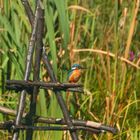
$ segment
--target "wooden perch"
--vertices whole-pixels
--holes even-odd
[[[61,88],[59,89],[63,88],[67,88],[65,89],[69,88],[82,87],[82,85],[81,84],[77,84],[73,83],[75,84],[71,83],[49,83],[38,81],[32,81],[18,80],[7,80],[6,83],[8,85],[14,85],[12,84],[17,85],[19,85],[27,87],[39,86],[49,88],[54,88],[58,89]]]
[[[79,92],[83,93],[83,91],[84,93],[83,88],[80,87],[84,86],[80,84],[64,83],[48,83],[40,81],[33,81],[17,80],[7,80],[6,83],[6,89],[11,90],[22,91],[20,90],[26,89],[26,91],[30,93],[30,92],[32,93],[34,85],[35,86],[39,86],[41,88],[46,89],[57,90],[55,89],[59,90],[70,91],[75,92]]]

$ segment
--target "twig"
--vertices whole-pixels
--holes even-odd
[[[73,51],[74,53],[85,52],[93,52],[106,55],[110,55],[109,56],[114,58],[115,56],[116,58],[115,54],[113,54],[113,53],[101,50],[93,49],[74,49]],[[138,69],[140,69],[140,67],[136,64],[123,57],[119,56],[117,56],[117,58],[121,60],[122,61],[123,61],[129,64]]]
[[[62,131],[66,130],[64,131],[69,130],[69,131],[72,129],[66,126],[35,126],[23,125],[13,126],[14,122],[15,121],[11,120],[3,123],[0,123],[0,130],[8,130],[9,132],[22,130],[31,131],[31,130],[34,131]],[[88,127],[80,126],[74,126],[76,127],[72,128],[73,131],[78,130],[83,130],[91,132],[95,134],[98,134],[102,132],[106,132],[103,130],[97,129]]]
[[[74,119],[73,118],[72,122],[74,126],[82,126],[88,128],[88,127],[91,128],[95,129],[102,130],[110,132],[114,134],[116,134],[117,130],[114,128],[113,127],[104,125],[104,124],[91,121],[76,120]],[[66,125],[66,123],[64,119],[58,118],[60,119],[56,118],[58,119],[53,118],[49,119],[51,118],[46,118],[40,117],[35,121],[41,123],[53,124]]]
[[[8,108],[6,107],[0,106],[0,112],[4,114],[12,116],[16,116],[16,111]]]
[[[30,94],[34,93],[33,92],[33,86],[29,87],[30,86],[25,86],[17,85],[11,84],[13,85],[7,85],[6,88],[8,90],[15,90],[18,94],[19,92],[20,91],[25,90]],[[78,87],[77,89],[77,87],[73,88],[63,88],[59,87],[61,88],[57,87],[56,88],[54,87],[50,88],[52,87],[44,87],[40,86],[40,88],[44,89],[57,90],[55,89],[65,91],[69,91],[73,93],[75,92],[84,93],[84,92],[83,88]]]
[[[72,131],[70,130],[74,131],[79,130],[84,130],[89,131],[93,133],[97,133],[95,134],[99,133],[104,132],[104,131],[97,129],[90,128],[86,128],[82,126],[76,126],[73,128],[72,129],[66,126],[61,127],[59,126],[60,127],[56,126],[33,126],[35,127],[31,126],[24,126],[26,125],[22,126],[21,125],[19,126],[15,126],[14,130],[20,130],[18,129],[23,130],[25,130],[30,131],[28,130],[37,131],[49,131],[47,130],[52,131],[62,131],[67,130]]]

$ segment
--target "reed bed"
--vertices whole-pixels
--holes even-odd
[[[83,0],[79,1],[73,0],[53,0],[43,0],[43,4],[45,12],[45,32],[43,41],[48,55],[58,79],[61,82],[67,82],[67,71],[73,63],[78,63],[87,68],[83,73],[80,81],[84,86],[84,94],[79,93],[71,94],[69,106],[71,115],[75,118],[100,122],[109,125],[114,126],[118,129],[118,133],[114,135],[107,133],[96,135],[81,131],[79,133],[79,139],[84,140],[110,140],[114,139],[127,140],[140,140],[140,94],[140,43],[139,39],[140,35],[139,31],[140,29],[139,19],[140,15],[139,10],[140,0],[129,1],[117,0],[113,1],[91,0]],[[23,78],[28,44],[32,29],[20,0],[0,0],[0,81],[0,105],[16,110],[19,95],[13,91],[12,92],[5,90],[5,83],[6,79],[13,79],[22,80]],[[37,107],[37,114],[46,117],[62,117],[62,113],[52,91],[48,91],[40,90]],[[34,132],[34,140],[61,140],[64,138],[68,140],[69,136],[66,137],[66,133],[60,132]],[[50,80],[42,62],[41,64],[41,70],[40,79],[46,82]],[[8,140],[11,136],[8,132],[0,131],[0,139]],[[0,121],[4,121],[12,119],[14,118],[6,115],[0,114]],[[33,0],[29,0],[34,12],[35,7],[35,3]],[[27,97],[26,110],[29,110],[29,97]],[[21,132],[20,139],[25,140],[25,135]],[[30,79],[32,80],[33,76],[32,72]]]

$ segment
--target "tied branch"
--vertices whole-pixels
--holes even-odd
[[[102,132],[107,132],[107,131],[112,133],[115,134],[116,134],[117,130],[114,128],[113,127],[104,125],[104,124],[91,121],[87,121],[79,120],[72,119],[72,121],[73,125],[80,128],[81,127],[83,127],[83,129],[78,129],[80,130],[84,130],[89,131],[94,133],[99,132],[99,133]],[[60,118],[52,118],[40,117],[36,116],[35,123],[43,123],[44,125],[44,122],[47,126],[49,124],[52,125],[50,124],[59,125],[65,125],[67,124],[64,119]],[[3,123],[0,123],[0,129],[3,130],[7,130],[11,131],[12,128],[13,130],[14,121],[12,120],[8,121],[7,121]],[[0,112],[6,115],[14,116],[16,115],[16,111],[8,108],[6,107],[0,106]],[[28,127],[26,124],[24,124],[25,121],[24,120],[26,116],[26,113],[23,113],[23,118],[21,122],[23,123],[21,125],[18,125],[17,130],[20,130],[20,126],[22,127],[21,129],[27,129],[25,128],[30,129],[30,127],[33,131],[34,127],[31,128],[31,126]],[[38,128],[37,127],[34,129],[39,130],[44,130],[45,128],[40,128],[42,127]],[[56,127],[51,129],[52,128],[45,127],[47,128],[45,129],[57,130]],[[61,131],[63,131],[64,128],[63,127]],[[68,126],[67,129],[68,130],[69,130]],[[59,129],[58,127],[59,131],[61,128]],[[26,125],[25,127],[23,126]]]
[[[31,131],[64,131],[69,130],[69,131],[72,129],[66,126],[34,126],[24,125],[12,126],[14,125],[14,121],[12,119],[11,121],[3,122],[5,123],[0,123],[0,130],[8,130],[9,132],[22,130]],[[71,130],[83,130],[91,132],[97,134],[105,131],[103,131],[103,130],[91,128],[89,127],[80,126],[76,126]]]
[[[27,92],[32,93],[34,85],[35,86],[37,86],[44,89],[57,90],[69,91],[78,92],[83,92],[83,88],[82,90],[83,85],[74,83],[48,83],[40,81],[33,81],[17,80],[7,80],[6,83],[6,88],[10,90],[14,90],[19,91],[23,89],[26,89]]]

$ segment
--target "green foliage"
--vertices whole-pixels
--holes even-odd
[[[139,13],[136,12],[136,1],[110,1],[94,0],[96,1],[84,0],[79,1],[71,0],[43,0],[43,2],[45,13],[45,33],[43,41],[47,49],[46,53],[47,53],[49,57],[56,75],[60,82],[67,82],[67,72],[62,69],[64,67],[68,69],[72,63],[79,63],[89,69],[84,70],[80,83],[83,83],[85,91],[83,94],[77,93],[71,93],[69,105],[70,107],[70,113],[75,118],[100,122],[108,125],[115,126],[119,131],[118,135],[113,135],[106,133],[99,135],[93,135],[86,132],[79,132],[79,138],[81,135],[81,139],[96,139],[100,140],[117,139],[125,140],[126,139],[136,140],[140,139],[140,130],[139,126],[140,120],[138,116],[140,115],[140,97],[139,93],[140,89],[140,73],[139,60],[140,62],[139,31],[140,25],[138,21],[139,19]],[[31,31],[31,27],[22,4],[20,0],[5,0],[0,3],[0,74],[0,105],[9,107],[16,110],[18,98],[17,93],[5,90],[5,79],[23,79],[27,50]],[[46,117],[62,117],[62,113],[60,109],[53,93],[49,91],[40,90],[37,107],[37,114]],[[63,132],[34,132],[34,140],[56,139],[61,140],[63,136]],[[49,81],[47,73],[42,64],[41,67],[40,80]],[[8,140],[8,133],[1,131],[0,135],[0,139],[4,137]],[[1,114],[0,117],[0,121],[4,121],[12,118]],[[29,1],[32,6],[32,9],[35,9],[35,2]],[[28,110],[29,97],[27,97],[27,105],[26,109]],[[133,60],[131,57],[130,52],[133,52]],[[24,139],[23,134],[21,134],[21,139]],[[61,94],[65,96],[65,92]]]

